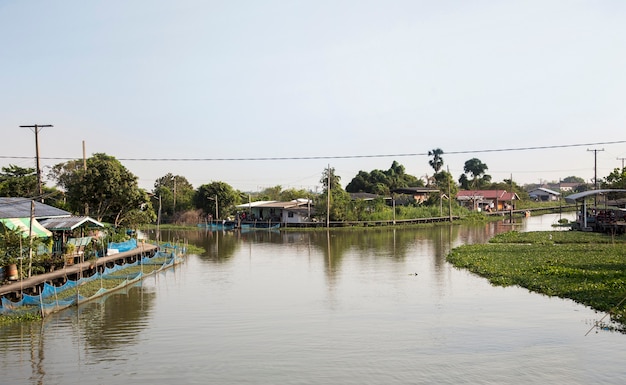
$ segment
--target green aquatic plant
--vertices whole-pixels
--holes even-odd
[[[467,269],[488,279],[493,285],[504,286],[517,285],[538,293],[570,299],[603,312],[610,312],[612,320],[626,325],[626,307],[618,305],[626,295],[626,249],[624,245],[626,240],[622,237],[613,238],[603,234],[576,232],[532,232],[526,233],[510,232],[494,237],[491,243],[482,245],[466,245],[453,249],[446,259],[457,267]]]

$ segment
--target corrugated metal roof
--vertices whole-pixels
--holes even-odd
[[[576,201],[582,198],[583,199],[590,196],[597,195],[605,194],[609,193],[626,192],[626,189],[600,189],[598,190],[590,190],[582,192],[569,195],[565,197],[566,202],[571,203],[576,203]]]
[[[31,216],[31,199],[26,198],[4,197],[0,197],[0,218],[26,218]],[[60,217],[66,217],[71,215],[71,213],[40,202],[35,202],[34,217],[38,219]]]
[[[84,216],[72,216],[70,217],[44,219],[40,221],[43,226],[47,229],[52,231],[73,230],[79,227],[84,224],[88,227],[104,227],[104,225],[97,221],[92,218]]]

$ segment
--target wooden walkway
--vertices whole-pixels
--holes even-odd
[[[47,273],[37,275],[0,286],[0,297],[12,293],[19,293],[28,289],[29,290],[43,284],[45,282],[52,282],[69,276],[82,274],[83,272],[105,265],[110,262],[114,262],[123,259],[136,256],[138,257],[156,252],[158,246],[150,244],[139,244],[137,248],[129,251],[98,258],[94,260],[66,266],[64,268]]]

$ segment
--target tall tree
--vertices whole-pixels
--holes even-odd
[[[56,181],[58,186],[65,190],[68,206],[75,213],[87,213],[100,221],[110,222],[115,226],[136,224],[137,218],[141,217],[142,208],[151,207],[149,200],[144,190],[138,188],[137,177],[125,168],[115,157],[101,153],[97,153],[86,160],[87,169],[83,170],[83,160],[73,160],[55,165],[52,170],[51,175]],[[151,219],[154,213],[146,217],[145,220]]]
[[[173,216],[177,212],[189,210],[193,208],[193,199],[195,192],[192,186],[184,176],[176,175],[169,173],[159,178],[154,183],[153,195],[161,197],[162,211],[162,215],[169,217]]]
[[[259,197],[260,200],[280,200],[280,195],[282,190],[282,186],[278,185],[277,184],[276,186],[265,188],[260,192]]]
[[[466,173],[472,178],[471,187],[472,189],[476,189],[483,186],[491,181],[491,176],[485,174],[486,170],[488,169],[487,165],[477,158],[473,158],[466,161],[464,165],[464,170],[465,174],[460,177],[459,181],[461,185],[465,188],[469,183]]]
[[[404,166],[394,161],[389,169],[385,171],[379,170],[373,170],[369,173],[361,170],[346,187],[346,191],[352,193],[363,192],[381,195],[389,195],[391,190],[404,187],[423,187],[423,182],[414,176],[406,173]]]
[[[561,182],[568,183],[581,183],[581,184],[585,183],[585,180],[583,178],[575,176],[569,176],[562,179]]]
[[[334,168],[328,168],[323,171],[320,182],[323,186],[323,191],[319,198],[319,200],[316,204],[317,215],[321,218],[326,218],[328,212],[328,218],[332,221],[336,221],[345,220],[349,214],[350,196],[341,186],[340,181],[340,176],[336,175]],[[330,208],[328,203],[330,200]]]
[[[428,152],[428,156],[432,156],[432,160],[429,160],[429,165],[434,169],[435,173],[438,173],[441,169],[443,167],[444,163],[442,156],[444,153],[442,149],[438,148],[437,148]]]
[[[9,167],[2,167],[2,171],[0,174],[0,196],[7,197],[35,197],[38,193],[38,183],[37,174],[34,168],[24,168],[13,165],[9,165]]]
[[[217,212],[218,218],[213,218],[216,219],[225,218],[230,215],[234,205],[239,204],[240,202],[240,193],[232,188],[229,184],[222,182],[212,182],[209,184],[205,184],[198,187],[194,196],[194,204],[196,208],[201,209],[208,215],[215,217]]]

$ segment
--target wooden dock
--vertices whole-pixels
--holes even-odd
[[[68,278],[78,278],[82,276],[89,276],[98,271],[102,271],[107,264],[115,264],[118,262],[133,262],[145,256],[154,254],[158,250],[156,245],[141,243],[136,249],[111,255],[80,263],[65,266],[61,269],[46,273],[37,275],[0,286],[0,296],[9,296],[20,297],[20,293],[25,292],[32,294],[39,294],[44,283],[47,282],[51,284],[58,282],[62,283],[68,280]]]

